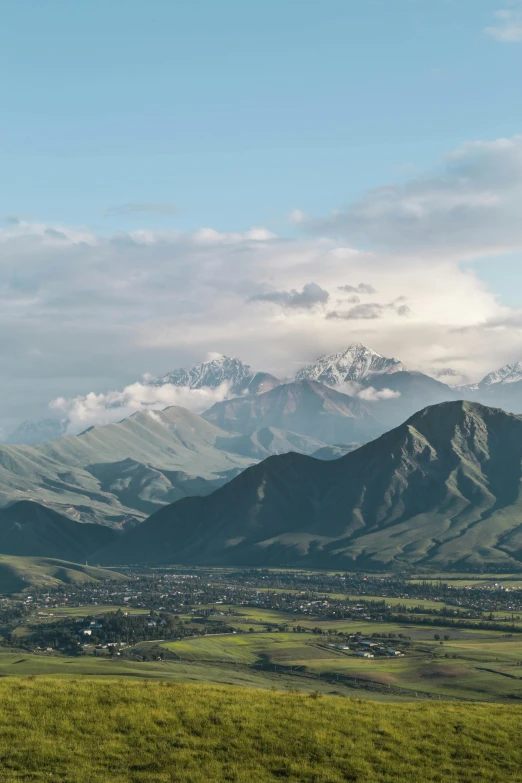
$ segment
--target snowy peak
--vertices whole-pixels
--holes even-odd
[[[350,381],[360,381],[374,375],[379,375],[397,372],[405,369],[401,362],[394,358],[387,358],[359,343],[349,346],[346,350],[322,357],[318,361],[303,368],[296,374],[296,380],[315,380],[330,386],[338,386]]]
[[[517,361],[519,362],[507,364],[498,370],[487,374],[478,385],[478,388],[483,388],[491,386],[495,384],[506,384],[518,382],[522,380],[522,361]]]
[[[224,384],[228,384],[230,394],[237,395],[248,393],[257,393],[269,390],[281,382],[269,373],[255,372],[238,358],[232,358],[222,355],[216,355],[211,359],[189,369],[177,369],[152,382],[153,385],[160,386],[168,384],[196,389],[207,388],[216,388]]]

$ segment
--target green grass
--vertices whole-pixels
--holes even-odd
[[[2,783],[109,783],[218,783],[222,781],[266,783],[282,779],[294,783],[463,783],[518,783],[522,781],[521,708],[501,705],[494,711],[486,705],[443,704],[383,704],[332,697],[312,698],[308,695],[213,686],[194,686],[147,682],[55,681],[14,679],[0,682],[0,754]]]
[[[23,557],[0,555],[0,594],[18,593],[37,587],[53,588],[62,584],[77,584],[109,580],[123,580],[124,578],[120,573],[102,568],[94,567],[51,558]]]
[[[297,634],[275,633],[255,633],[248,634],[195,638],[184,641],[166,642],[163,646],[181,659],[192,660],[231,661],[244,664],[253,664],[265,657],[271,661],[284,658],[291,659],[301,655],[303,650],[308,650],[312,642],[310,638],[306,636],[306,641]]]

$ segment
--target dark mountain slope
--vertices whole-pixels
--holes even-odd
[[[207,498],[188,498],[159,511],[103,554],[103,562],[175,562],[219,564],[285,565],[350,568],[385,568],[400,564],[418,564],[471,569],[484,566],[516,568],[522,566],[522,504],[520,498],[522,446],[522,418],[476,404],[459,401],[437,405],[419,412],[403,425],[338,460],[326,462],[295,454],[272,457],[249,469]]]
[[[76,562],[85,562],[93,552],[114,542],[122,533],[106,526],[93,524],[80,524],[50,509],[30,501],[21,501],[0,510],[0,553],[7,555],[56,558]]]
[[[259,428],[272,427],[289,431],[327,443],[334,443],[342,440],[353,441],[370,439],[386,429],[361,401],[314,381],[304,380],[281,385],[267,392],[258,395],[238,398],[217,403],[202,415],[209,422],[223,429],[247,435]]]

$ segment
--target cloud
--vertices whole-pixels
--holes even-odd
[[[424,258],[443,253],[458,260],[522,248],[522,135],[512,138],[468,143],[447,155],[435,170],[402,183],[386,185],[372,190],[344,210],[334,213],[330,218],[307,222],[307,229],[326,235],[344,237],[357,244],[362,242],[387,253],[423,254]]]
[[[305,213],[298,209],[294,209],[291,213],[289,217],[289,222],[294,225],[298,225],[303,223],[306,218]]]
[[[105,210],[103,214],[106,217],[116,217],[125,216],[142,217],[147,215],[166,216],[178,215],[179,209],[175,204],[164,202],[160,203],[129,203],[111,207]]]
[[[494,38],[498,41],[506,43],[513,43],[522,42],[522,6],[512,10],[506,9],[496,11],[495,16],[497,20],[497,24],[485,28],[485,32]]]
[[[338,286],[338,290],[350,293],[367,294],[376,294],[377,292],[375,288],[372,285],[364,283],[359,283],[357,286],[347,285]]]
[[[361,304],[353,307],[346,311],[332,311],[328,313],[326,317],[329,319],[333,319],[354,320],[363,319],[367,320],[380,318],[384,307],[378,304]]]
[[[310,309],[327,303],[329,299],[329,293],[314,282],[312,282],[303,286],[301,293],[295,289],[288,291],[274,291],[254,295],[250,297],[250,301],[254,301],[267,302],[279,305],[284,308]]]
[[[119,421],[135,412],[146,411],[157,421],[162,421],[154,412],[174,405],[186,408],[196,412],[202,412],[215,403],[226,399],[229,395],[229,384],[225,383],[214,389],[194,389],[167,384],[160,386],[155,386],[137,382],[127,386],[121,391],[112,391],[105,393],[92,392],[69,399],[59,397],[50,402],[50,408],[68,421],[67,434],[77,434],[91,426],[100,426]]]
[[[361,319],[371,320],[379,318],[388,310],[394,311],[398,316],[405,317],[412,314],[411,308],[404,304],[397,304],[406,300],[405,296],[399,296],[393,301],[387,304],[371,303],[358,304],[346,311],[332,311],[326,314],[326,318],[331,319],[356,320]],[[345,301],[349,302],[353,299],[359,301],[356,296]]]
[[[365,388],[358,392],[357,397],[366,401],[378,401],[382,400],[395,399],[401,396],[400,392],[385,388],[377,390],[373,387],[370,386]]]
[[[84,428],[94,406],[97,421],[137,408],[136,396],[126,392],[113,408],[110,389],[127,389],[146,372],[159,377],[180,366],[193,366],[210,350],[241,358],[253,367],[287,378],[300,365],[359,341],[385,355],[398,357],[406,366],[430,373],[432,367],[453,367],[461,376],[475,381],[496,367],[522,357],[522,311],[503,305],[467,262],[522,245],[522,141],[515,139],[471,143],[450,154],[436,171],[367,194],[338,216],[339,224],[323,223],[324,231],[284,239],[259,226],[243,231],[219,232],[208,227],[189,233],[137,227],[135,231],[97,232],[83,227],[21,219],[0,226],[0,336],[2,351],[0,426],[8,433],[24,418],[46,417],[50,399],[76,400],[73,413]],[[363,292],[341,294],[348,281],[379,291],[379,297]],[[194,404],[176,392],[167,400],[152,400],[151,405]],[[364,250],[347,238],[365,233]],[[349,302],[356,295],[363,302]]]

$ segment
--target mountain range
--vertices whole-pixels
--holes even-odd
[[[409,566],[473,570],[483,568],[506,570],[522,568],[522,505],[520,493],[522,449],[522,418],[475,403],[455,401],[426,408],[383,436],[334,461],[324,461],[293,453],[271,457],[250,468],[207,497],[186,498],[160,510],[97,555],[101,563],[185,563],[194,564],[386,569]]]
[[[121,564],[160,564],[229,565],[381,570],[409,568],[506,571],[522,569],[522,417],[461,399],[424,408],[398,427],[357,448],[355,444],[320,448],[314,456],[292,452],[271,456],[247,468],[219,488],[209,493],[183,497],[158,509],[138,525],[83,524],[56,511],[50,505],[21,500],[0,510],[0,552],[6,555],[56,558],[111,566]],[[92,479],[100,470],[107,493],[127,470],[132,480],[117,487],[123,504],[126,491],[135,497],[135,466],[130,459],[117,463],[100,463],[90,467]],[[280,432],[255,430],[255,440],[263,447],[280,442]],[[84,445],[66,444],[69,459],[82,461],[81,450],[95,447],[92,441]],[[212,424],[204,421],[199,437],[211,440]],[[98,443],[104,433],[87,432]],[[157,475],[147,485],[153,495]],[[248,441],[248,436],[233,436],[234,440]],[[174,409],[174,419],[181,417],[180,409]]]
[[[187,496],[208,494],[249,466],[270,455],[295,451],[312,453],[324,445],[322,441],[272,427],[261,427],[245,436],[220,429],[197,414],[179,407],[172,407],[162,411],[147,411],[134,414],[121,422],[89,429],[79,435],[60,438],[34,446],[0,444],[0,507],[21,499],[38,501],[80,522],[98,522],[115,526],[140,522],[161,506]]]
[[[396,426],[418,410],[430,404],[459,399],[467,399],[488,405],[501,407],[511,412],[522,413],[522,362],[509,364],[485,376],[479,383],[457,386],[450,386],[424,373],[407,369],[400,360],[383,356],[361,344],[353,344],[346,349],[320,358],[315,362],[300,369],[294,377],[282,381],[270,373],[254,370],[239,359],[218,355],[192,368],[174,370],[159,378],[147,381],[154,386],[169,384],[190,389],[223,389],[225,403],[234,398],[247,398],[270,392],[282,385],[305,381],[317,382],[360,400],[372,416],[382,423],[384,429]],[[69,425],[68,419],[48,418],[22,422],[7,439],[8,443],[34,445],[63,436]],[[279,416],[274,413],[261,422],[259,426],[270,426]],[[371,437],[375,432],[367,431],[365,439]],[[323,439],[318,431],[314,430],[314,436]],[[217,408],[211,415],[217,415]]]

